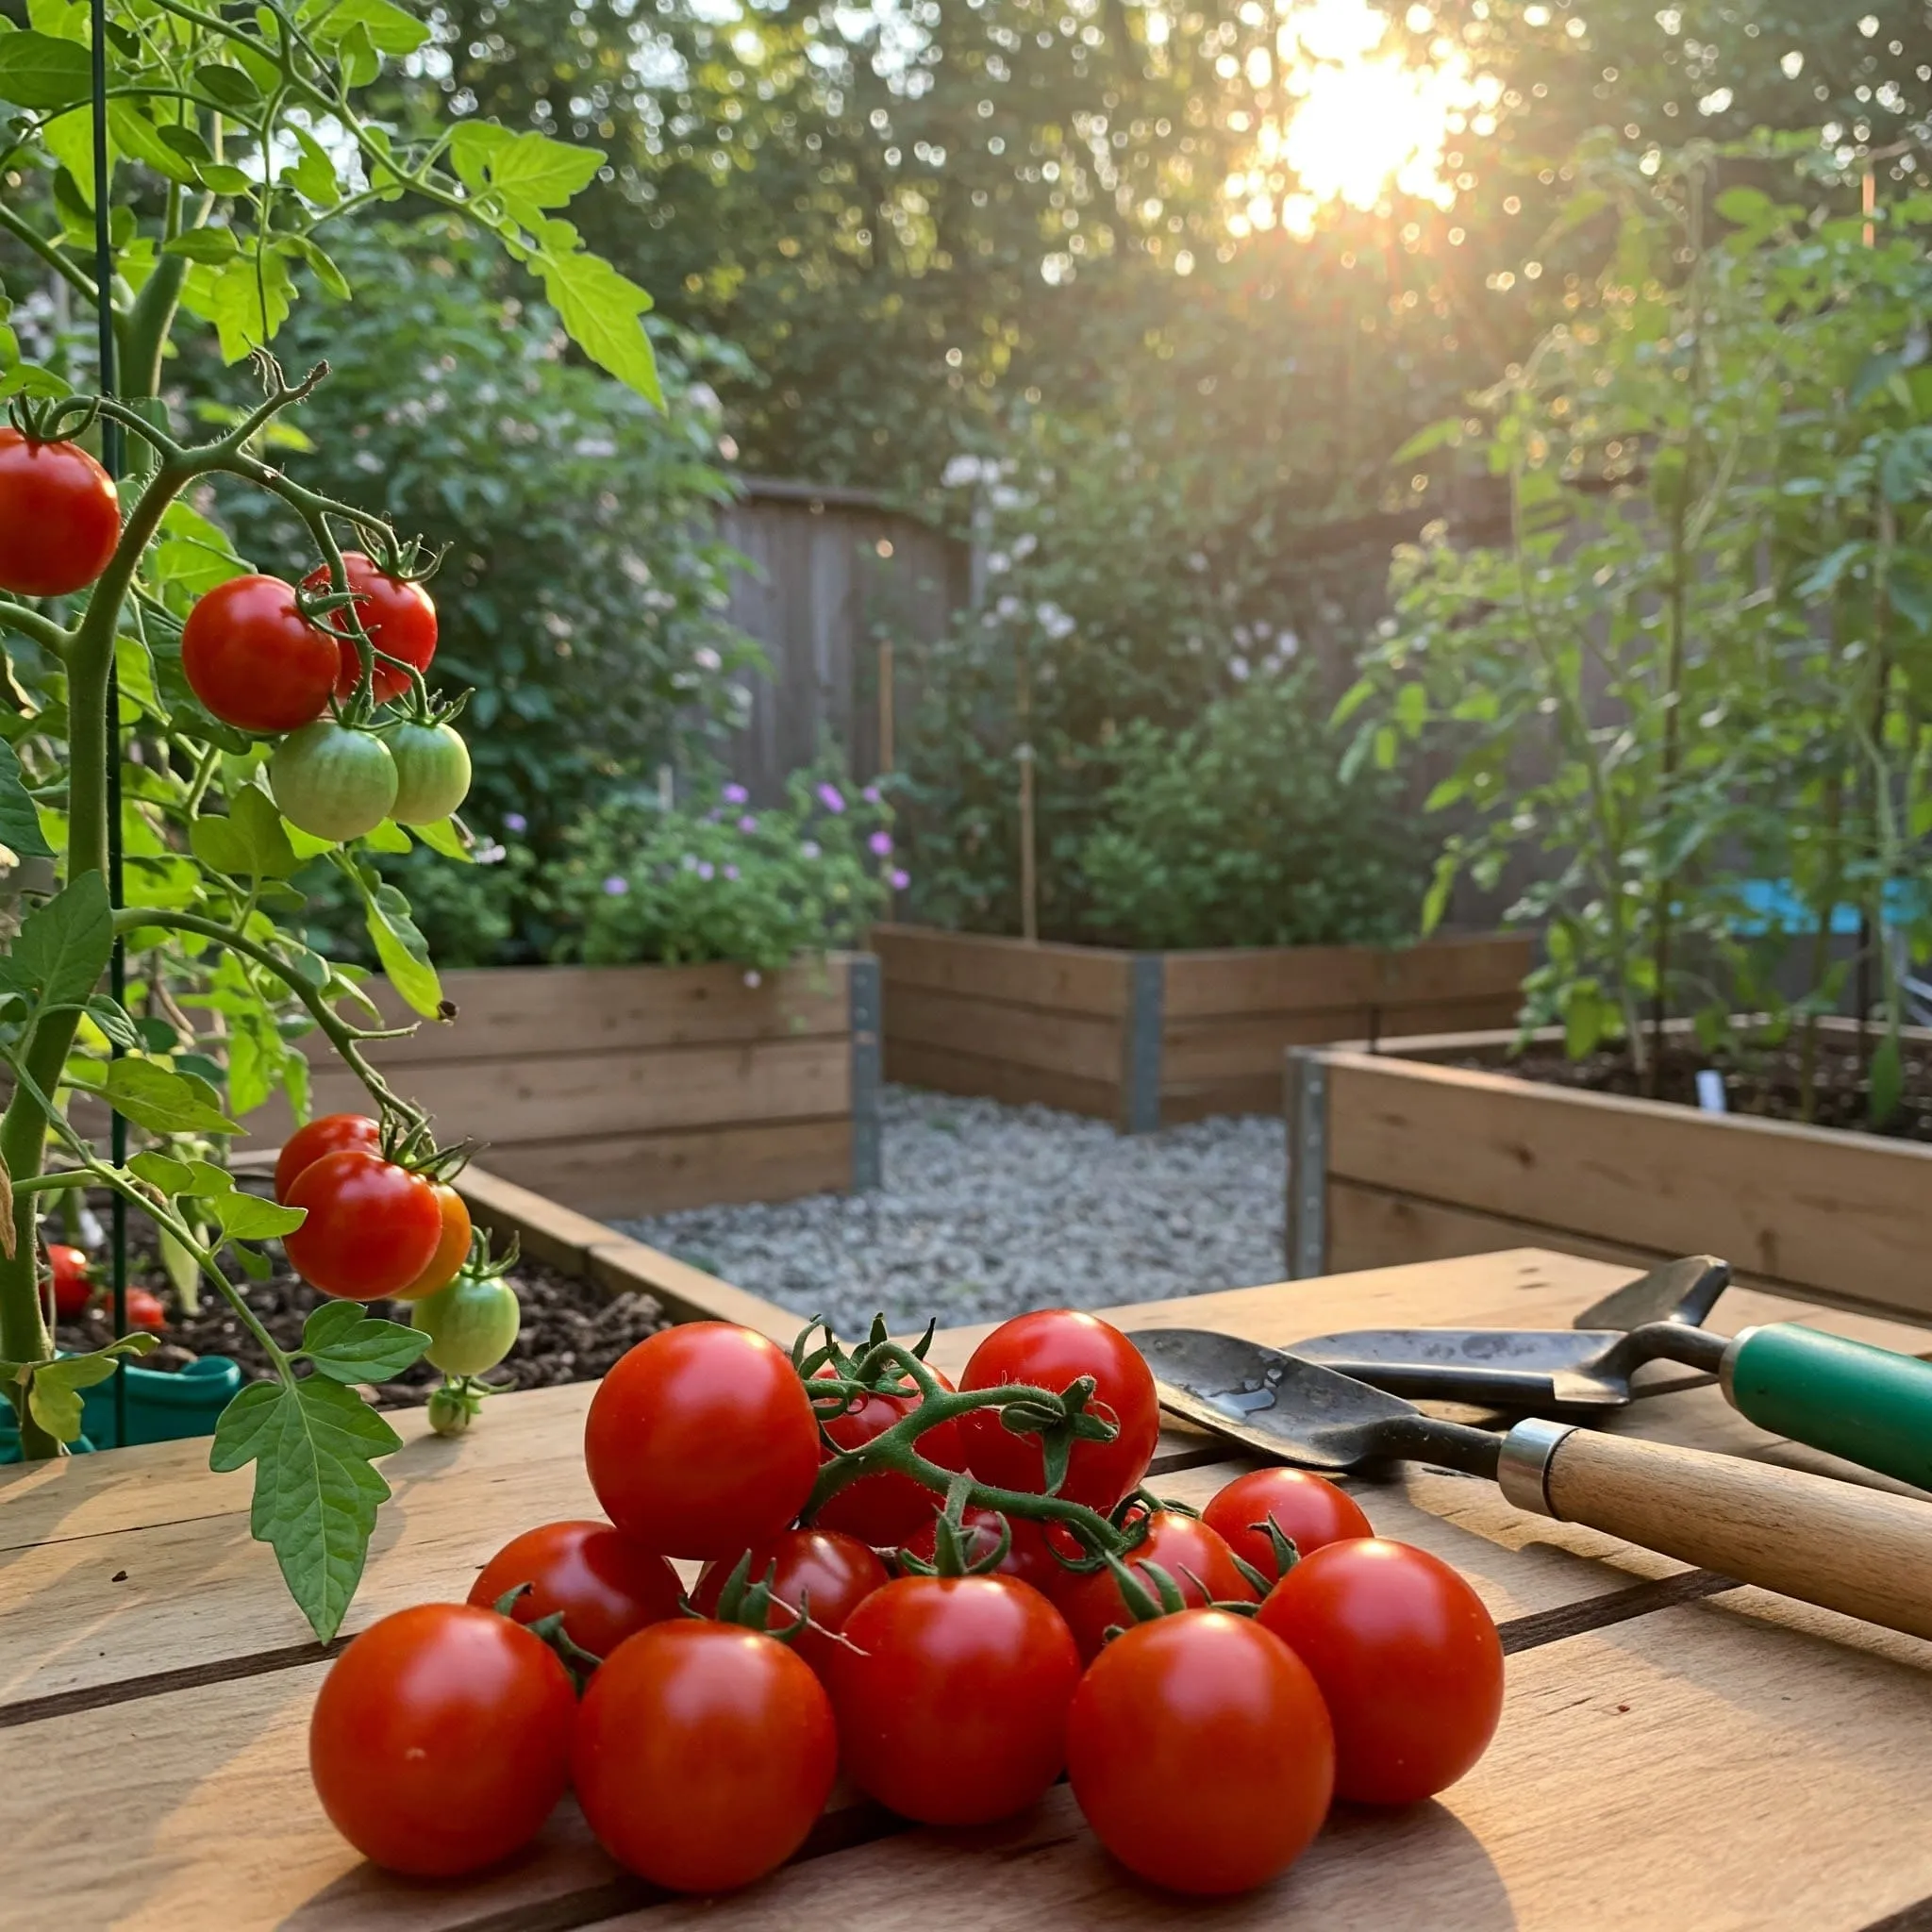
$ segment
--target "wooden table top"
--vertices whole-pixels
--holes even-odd
[[[1932,1645],[1711,1577],[1593,1532],[1516,1512],[1490,1484],[1419,1468],[1397,1483],[1352,1486],[1379,1531],[1430,1548],[1460,1568],[1497,1616],[1509,1656],[1506,1714],[1489,1756],[1440,1801],[1385,1816],[1341,1807],[1301,1862],[1270,1889],[1214,1907],[1182,1904],[1134,1883],[1095,1846],[1063,1784],[1023,1819],[973,1834],[917,1830],[841,1794],[799,1858],[751,1890],[719,1902],[669,1899],[615,1870],[568,1801],[529,1853],[476,1882],[441,1887],[395,1881],[360,1861],[321,1815],[305,1768],[308,1711],[326,1664],[247,1526],[248,1476],[208,1472],[205,1442],[182,1442],[8,1472],[0,1483],[0,1928],[466,1928],[475,1932],[558,1932],[575,1926],[801,1928],[1127,1926],[1428,1927],[1437,1932],[1802,1926],[1812,1932],[1906,1932],[1932,1926]],[[414,1409],[397,1418],[406,1445],[383,1465],[393,1487],[346,1634],[409,1602],[460,1599],[479,1565],[515,1531],[595,1509],[579,1454],[589,1384],[499,1398],[470,1436],[443,1441]],[[1417,1322],[1561,1325],[1630,1271],[1537,1250],[1519,1251],[1217,1294],[1116,1312],[1128,1324],[1215,1325],[1276,1343],[1347,1326]],[[1849,1475],[1846,1466],[1753,1431],[1705,1380],[1665,1366],[1614,1428]],[[1732,1291],[1713,1326],[1790,1317],[1923,1354],[1932,1333]],[[1245,1463],[1179,1431],[1165,1437],[1156,1469],[1162,1491],[1198,1503]],[[956,1369],[983,1330],[942,1335],[934,1359]]]

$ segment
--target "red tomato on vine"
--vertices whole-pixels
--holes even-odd
[[[83,1313],[95,1291],[88,1256],[80,1248],[59,1243],[48,1243],[46,1251],[50,1266],[57,1317],[70,1320]]]
[[[845,1533],[875,1547],[896,1547],[934,1520],[942,1505],[943,1495],[900,1474],[888,1473],[863,1478],[834,1495],[816,1512],[820,1526]],[[860,1449],[913,1411],[921,1401],[916,1387],[902,1394],[878,1392],[854,1397],[844,1413],[822,1425],[841,1450]],[[918,1438],[919,1453],[941,1467],[954,1472],[964,1468],[964,1453],[957,1419],[940,1424]],[[955,1385],[940,1372],[932,1371],[941,1387],[950,1391]],[[824,1460],[832,1460],[832,1451],[825,1450]]]
[[[1059,1308],[1025,1314],[1000,1325],[974,1350],[959,1384],[967,1391],[1020,1383],[1060,1393],[1081,1376],[1092,1376],[1096,1389],[1089,1411],[1118,1424],[1118,1434],[1108,1441],[1075,1441],[1058,1495],[1102,1510],[1109,1509],[1140,1483],[1153,1457],[1158,1434],[1158,1403],[1152,1373],[1124,1334],[1091,1314]],[[1017,1435],[1003,1427],[999,1411],[987,1408],[959,1419],[969,1466],[981,1482],[1018,1491],[1041,1491],[1047,1487],[1041,1438]]]
[[[607,1523],[575,1519],[542,1525],[512,1539],[487,1563],[467,1593],[470,1605],[491,1609],[520,1584],[532,1586],[515,1603],[508,1614],[525,1625],[560,1611],[565,1634],[575,1644],[603,1659],[638,1630],[678,1614],[681,1585],[675,1570],[662,1557],[636,1546]]]
[[[1263,1524],[1272,1520],[1303,1557],[1333,1541],[1374,1536],[1373,1526],[1355,1501],[1343,1490],[1310,1472],[1277,1466],[1252,1471],[1226,1484],[1204,1508],[1202,1520],[1220,1534],[1233,1552],[1273,1580],[1280,1574],[1274,1546]]]
[[[380,1126],[375,1120],[354,1113],[336,1113],[316,1118],[295,1130],[280,1149],[274,1173],[273,1190],[276,1202],[285,1202],[290,1188],[303,1171],[325,1155],[352,1147],[374,1153],[380,1152]]]
[[[1136,1874],[1175,1891],[1202,1894],[1228,1894],[1260,1885],[1291,1863],[1320,1831],[1334,1787],[1335,1749],[1328,1713],[1312,1674],[1287,1647],[1252,1621],[1224,1611],[1191,1610],[1135,1624],[1104,1649],[1082,1677],[1068,1717],[1067,1771],[1075,1798],[1101,1842]]]
[[[17,595],[39,598],[72,594],[93,583],[106,568],[119,543],[121,529],[116,486],[104,468],[84,450],[72,442],[33,441],[12,427],[0,425],[0,589]]]
[[[831,1633],[839,1633],[861,1601],[890,1581],[883,1563],[872,1548],[853,1537],[820,1527],[791,1529],[751,1552],[747,1581],[755,1584],[772,1570],[772,1590],[777,1607],[771,1621],[780,1628],[806,1607],[813,1626],[788,1640],[793,1649],[823,1679],[834,1643]],[[723,1591],[740,1557],[733,1556],[708,1563],[691,1593],[692,1607],[706,1616],[715,1616]]]
[[[296,1175],[284,1205],[307,1209],[308,1220],[282,1239],[287,1258],[304,1279],[325,1294],[360,1301],[389,1296],[415,1282],[434,1258],[444,1229],[443,1211],[432,1181],[363,1149],[350,1147],[324,1156]]]
[[[425,671],[434,655],[439,635],[435,605],[421,583],[385,574],[364,552],[345,549],[341,557],[349,588],[356,595],[356,613],[374,648]],[[335,686],[336,695],[343,700],[353,695],[360,677],[360,653],[352,635],[339,643],[339,669]],[[409,687],[408,673],[376,661],[372,672],[372,691],[376,704],[391,702]],[[319,565],[303,579],[305,590],[326,592],[332,586],[326,564]],[[351,630],[345,614],[331,611],[328,621],[338,632]]]
[[[262,734],[289,732],[322,716],[332,691],[339,664],[337,641],[300,614],[293,586],[272,576],[250,574],[210,588],[192,608],[181,635],[182,668],[194,695],[213,717],[243,730]]]
[[[1010,1534],[1008,1551],[993,1574],[1008,1575],[1029,1584],[1058,1603],[1060,1591],[1074,1581],[1074,1576],[1054,1554],[1045,1530],[1039,1523],[1016,1516],[1007,1519]],[[999,1543],[999,1512],[968,1504],[961,1519],[967,1534],[965,1556],[971,1565],[991,1555]],[[903,1544],[908,1554],[929,1564],[936,1559],[937,1521],[934,1517]],[[1068,1539],[1068,1554],[1078,1555],[1078,1547]]]
[[[1190,1607],[1202,1607],[1211,1602],[1254,1602],[1256,1593],[1235,1564],[1227,1545],[1213,1528],[1178,1511],[1158,1511],[1149,1518],[1146,1538],[1124,1559],[1132,1571],[1155,1564],[1167,1574]],[[1134,1620],[1112,1573],[1105,1569],[1083,1575],[1070,1576],[1055,1596],[1085,1660],[1090,1662],[1101,1652],[1108,1627],[1130,1625]]]

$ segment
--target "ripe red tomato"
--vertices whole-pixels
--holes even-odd
[[[1241,1575],[1223,1538],[1204,1523],[1178,1512],[1158,1511],[1149,1519],[1146,1538],[1125,1560],[1138,1572],[1151,1562],[1166,1572],[1190,1606],[1202,1607],[1210,1602],[1254,1602],[1256,1593]],[[1135,1621],[1110,1571],[1070,1577],[1055,1596],[1084,1658],[1089,1663],[1101,1652],[1108,1627],[1129,1625]]]
[[[1258,1886],[1291,1863],[1314,1838],[1326,1815],[1334,1784],[1335,1746],[1328,1714],[1312,1675],[1287,1648],[1248,1619],[1223,1611],[1191,1610],[1138,1624],[1108,1646],[1088,1669],[1073,1700],[1068,1724],[1068,1772],[1074,1796],[1101,1842],[1138,1875],[1178,1892],[1223,1895]]]
[[[1008,1551],[993,1574],[1010,1575],[1029,1584],[1058,1603],[1059,1591],[1074,1581],[1074,1575],[1052,1553],[1045,1531],[1035,1522],[1016,1517],[1008,1519],[1010,1534]],[[999,1512],[969,1504],[962,1514],[968,1535],[967,1558],[970,1563],[990,1555],[999,1545]],[[908,1553],[928,1563],[936,1558],[937,1521],[934,1517],[903,1545]],[[1077,1546],[1070,1546],[1069,1554],[1077,1554]]]
[[[1120,1424],[1111,1441],[1075,1441],[1059,1496],[1107,1511],[1140,1483],[1153,1456],[1158,1434],[1158,1406],[1154,1378],[1141,1356],[1122,1332],[1089,1313],[1061,1309],[1032,1312],[1005,1323],[983,1341],[968,1363],[959,1386],[969,1391],[1012,1384],[1028,1384],[1058,1393],[1082,1375],[1093,1376],[1096,1386],[1090,1411]],[[997,1409],[961,1417],[960,1431],[971,1470],[984,1483],[1019,1491],[1042,1491],[1046,1485],[1040,1438],[1016,1435],[1003,1427]]]
[[[944,1500],[943,1495],[896,1473],[866,1477],[832,1497],[816,1512],[819,1524],[879,1547],[895,1547],[936,1517]],[[825,1433],[841,1450],[860,1449],[919,1407],[919,1391],[908,1384],[906,1394],[876,1393],[855,1398],[842,1415],[824,1424]],[[947,1421],[925,1432],[919,1439],[920,1453],[941,1467],[957,1472],[966,1466],[957,1421]],[[949,1391],[955,1385],[936,1370],[935,1378]],[[832,1460],[832,1451],[824,1450],[824,1460]]]
[[[602,1380],[586,1417],[585,1452],[591,1481],[603,1509],[626,1535],[667,1557],[724,1557],[769,1541],[792,1524],[810,1493],[819,1465],[818,1429],[808,1396],[788,1355],[768,1338],[732,1323],[700,1322],[666,1329],[630,1349]]]
[[[385,1617],[356,1638],[332,1667],[318,1694],[310,1724],[309,1762],[317,1795],[337,1829],[365,1857],[393,1871],[423,1876],[452,1876],[480,1869],[517,1851],[540,1830],[566,1786],[577,1701],[571,1679],[554,1652],[514,1622],[469,1606],[436,1604],[411,1607]]]
[[[1335,1541],[1374,1536],[1373,1526],[1355,1501],[1338,1486],[1310,1472],[1276,1466],[1252,1471],[1227,1483],[1204,1508],[1202,1520],[1220,1534],[1231,1550],[1272,1580],[1280,1575],[1273,1543],[1262,1525],[1271,1518],[1303,1557]]]
[[[94,1291],[88,1257],[83,1250],[70,1245],[49,1242],[46,1250],[50,1265],[57,1317],[71,1320],[84,1311]]]
[[[308,1210],[306,1222],[282,1239],[287,1258],[304,1279],[325,1294],[359,1301],[392,1295],[420,1276],[435,1255],[442,1235],[443,1217],[434,1186],[426,1177],[353,1146],[321,1157],[296,1176],[284,1205]]]
[[[467,1206],[454,1188],[444,1183],[432,1184],[441,1217],[440,1240],[430,1261],[416,1278],[395,1292],[392,1299],[409,1302],[418,1301],[447,1286],[463,1268],[472,1245],[473,1223]]]
[[[166,1327],[168,1319],[165,1306],[157,1295],[144,1288],[128,1287],[125,1296],[126,1320],[131,1327],[158,1332]]]
[[[319,1117],[299,1127],[285,1142],[277,1158],[272,1189],[276,1202],[285,1202],[290,1188],[300,1173],[325,1155],[352,1147],[374,1153],[380,1152],[380,1127],[375,1120],[350,1112]]]
[[[602,1659],[641,1627],[678,1615],[681,1582],[668,1561],[629,1542],[608,1524],[588,1519],[547,1524],[516,1537],[489,1560],[473,1584],[466,1599],[472,1606],[492,1609],[508,1592],[525,1583],[533,1587],[516,1601],[509,1614],[521,1624],[561,1612],[570,1641]]]
[[[1294,1566],[1265,1600],[1257,1620],[1292,1648],[1309,1669],[1334,1719],[1338,1796],[1361,1803],[1401,1805],[1425,1799],[1458,1780],[1477,1762],[1497,1726],[1504,1690],[1503,1653],[1493,1622],[1475,1591],[1450,1567],[1424,1550],[1373,1537],[1331,1543]]]
[[[904,1577],[869,1595],[849,1617],[827,1670],[845,1770],[865,1792],[907,1818],[941,1825],[981,1824],[1008,1816],[1040,1798],[1062,1769],[1067,1708],[1081,1672],[1078,1655],[1063,1620],[1044,1595],[1011,1577]]]
[[[356,613],[375,648],[425,671],[433,658],[438,639],[438,622],[434,603],[421,584],[387,575],[363,552],[348,550],[341,553],[346,579],[356,597]],[[345,699],[353,695],[360,675],[360,656],[353,636],[340,641],[336,696]],[[411,682],[406,673],[377,661],[373,668],[372,688],[375,703],[387,703],[401,694]],[[326,564],[319,565],[303,579],[305,589],[326,592],[332,585]],[[331,612],[328,621],[335,629],[347,633],[351,628],[345,612]]]
[[[789,1529],[751,1553],[748,1581],[756,1582],[775,1564],[772,1589],[781,1609],[771,1620],[782,1627],[804,1605],[817,1628],[807,1628],[790,1641],[791,1646],[822,1679],[835,1643],[820,1631],[839,1633],[859,1603],[889,1581],[883,1562],[873,1549],[853,1537],[819,1528]],[[707,1616],[715,1616],[722,1592],[739,1558],[723,1557],[707,1565],[691,1594],[692,1607]]]
[[[182,633],[182,667],[193,693],[213,717],[248,732],[275,733],[292,730],[318,718],[326,707],[339,664],[337,641],[299,614],[293,586],[272,576],[253,575],[230,579],[208,591],[191,609]]]
[[[90,585],[103,573],[118,545],[121,530],[116,486],[104,468],[83,449],[68,441],[33,441],[12,427],[0,425],[0,590],[35,599],[70,594]]]
[[[714,1892],[747,1885],[787,1859],[803,1842],[824,1807],[837,1770],[838,1738],[826,1694],[809,1669],[780,1641],[741,1627],[686,1620],[654,1624],[621,1645],[591,1678],[579,1713],[571,1768],[575,1790],[591,1829],[613,1857],[649,1881],[681,1891]]]

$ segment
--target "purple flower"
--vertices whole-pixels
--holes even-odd
[[[738,820],[738,829],[741,832],[748,834],[756,831],[758,826],[758,821],[755,815],[745,814]]]
[[[713,808],[705,814],[707,823],[716,824],[720,822],[724,815],[722,808]]]
[[[881,793],[879,788],[875,785],[872,785],[865,788],[861,795],[864,801],[870,805],[876,806],[881,803]]]
[[[715,869],[711,861],[700,861],[695,869],[700,880],[710,881],[715,876]]]
[[[821,782],[817,788],[817,795],[827,810],[835,814],[841,814],[845,809],[845,800],[837,788],[828,782]]]
[[[513,834],[520,834],[527,830],[527,820],[522,813],[511,812],[506,815],[504,822],[505,828]]]
[[[910,884],[909,874],[901,869],[891,872],[890,883],[894,891],[905,891]]]
[[[817,842],[812,841],[802,841],[800,848],[801,856],[808,860],[814,860],[821,857],[821,848]]]
[[[749,797],[748,790],[741,784],[732,782],[727,784],[722,789],[721,796],[727,805],[741,805],[747,802]]]
[[[735,881],[740,877],[740,869],[734,864],[726,864],[723,870],[723,874],[725,879]]]
[[[628,892],[629,887],[627,879],[621,875],[609,875],[603,882],[602,890],[608,896],[623,896]]]
[[[890,834],[883,830],[873,832],[868,841],[869,848],[876,856],[882,858],[889,856],[892,849],[892,841]]]
[[[743,984],[748,988],[757,989],[761,983],[761,974],[754,969],[745,972],[743,975]]]

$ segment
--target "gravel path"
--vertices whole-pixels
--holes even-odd
[[[946,1325],[997,1319],[1039,1306],[1099,1307],[1275,1281],[1283,1271],[1284,1123],[1269,1117],[1218,1119],[1141,1137],[1122,1137],[1102,1122],[1035,1108],[889,1087],[883,1099],[885,1187],[874,1193],[690,1210],[618,1224],[625,1232],[806,1315],[826,1313],[844,1336],[859,1335],[881,1308],[895,1330],[919,1326],[931,1315]]]

